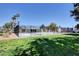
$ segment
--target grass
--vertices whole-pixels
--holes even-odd
[[[79,36],[79,33],[71,33],[67,34],[64,35],[66,35],[77,36]]]
[[[79,54],[79,35],[78,37],[79,34],[77,33],[73,34],[72,32],[71,34],[67,34],[57,35],[47,35],[43,36],[31,37],[18,39],[10,40],[1,40],[0,43],[0,55],[3,56],[17,56],[15,55],[20,56],[21,55],[22,56],[26,55],[27,56],[35,56],[33,55],[38,56],[76,56],[74,55],[78,56]]]

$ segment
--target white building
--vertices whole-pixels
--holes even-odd
[[[36,26],[20,26],[20,29],[19,29],[21,33],[25,33],[36,32],[40,32],[41,31],[40,27]]]

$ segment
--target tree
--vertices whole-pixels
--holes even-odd
[[[5,35],[8,35],[13,32],[17,32],[15,34],[19,33],[19,21],[17,25],[16,22],[17,17],[21,17],[19,16],[21,15],[17,14],[12,17],[12,21],[10,22],[5,23],[3,26],[3,33],[4,31]],[[18,29],[17,30],[17,31],[14,30]]]
[[[45,25],[43,24],[39,27],[42,29],[46,28],[45,27]]]
[[[6,32],[10,32],[12,29],[12,23],[5,23],[5,25],[3,25],[4,31]]]
[[[14,33],[19,37],[19,27],[20,29],[19,25],[19,21],[18,23],[14,29]]]
[[[75,27],[75,28],[79,29],[79,25],[78,23]]]
[[[3,35],[4,37],[8,37],[12,32],[12,23],[10,22],[6,23],[3,25]]]
[[[79,3],[74,3],[73,6],[74,4],[74,9],[69,12],[71,12],[71,16],[74,16],[74,19],[77,21],[79,21]]]
[[[13,21],[17,19],[17,17],[20,17],[20,14],[15,14],[12,18]]]
[[[20,17],[20,14],[15,14],[12,18],[12,26],[14,31],[14,27],[16,26],[16,24],[17,17]]]
[[[44,32],[45,32],[46,27],[43,23],[40,27],[41,31]]]
[[[50,25],[48,27],[50,30],[56,32],[58,30],[58,26],[54,23],[50,23]]]
[[[19,35],[19,21],[17,25],[16,22],[16,21],[19,16],[20,18],[20,14],[15,14],[12,18],[12,30],[18,37]]]
[[[74,8],[74,9],[70,11],[71,13],[71,17],[72,15],[77,22],[79,21],[79,3],[75,3],[73,4]],[[79,29],[79,25],[78,23],[75,27],[75,28]]]

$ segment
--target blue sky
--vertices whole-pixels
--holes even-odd
[[[60,24],[60,26],[65,27],[73,27],[76,23],[76,21],[72,18],[74,17],[70,17],[70,10],[74,9],[73,8],[73,4],[64,3],[66,4],[62,3],[64,4],[60,3],[59,4],[57,3],[50,3],[52,4],[48,3],[50,4],[42,3],[44,4],[40,3],[39,4],[37,3],[38,4],[32,3],[27,3],[23,4],[21,3],[17,4],[19,3],[15,4],[10,4],[12,3],[8,4],[0,4],[0,24],[1,26],[5,23],[10,21],[12,16],[16,14],[17,13],[21,14],[20,15],[20,18],[17,19],[19,20],[21,25],[31,25],[40,26],[42,24],[48,25],[52,22],[56,23],[59,27]]]

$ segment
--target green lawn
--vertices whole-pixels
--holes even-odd
[[[0,55],[3,56],[21,56],[19,55],[23,56],[25,55],[28,56],[35,56],[33,55],[38,56],[76,56],[74,55],[78,56],[79,54],[79,34],[78,33],[74,34],[70,33],[72,34],[55,35],[49,35],[43,36],[31,37],[19,39],[9,40],[1,40],[0,43]]]

